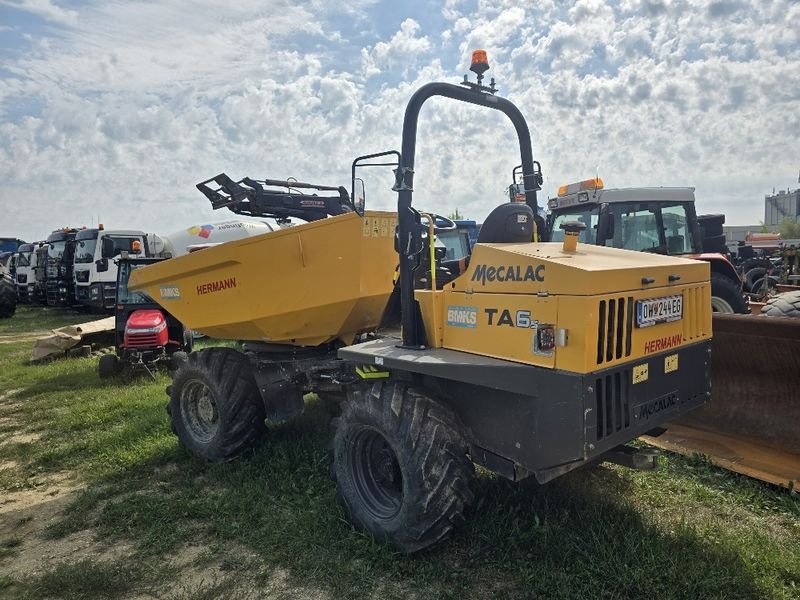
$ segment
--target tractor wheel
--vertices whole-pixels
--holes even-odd
[[[741,265],[741,272],[747,274],[751,269],[758,268],[762,268],[766,271],[772,270],[774,266],[768,259],[756,258],[751,258],[744,261]]]
[[[735,313],[747,314],[747,306],[738,285],[730,278],[718,273],[711,273],[711,299],[713,312],[726,313],[730,314]]]
[[[98,365],[98,371],[100,379],[105,379],[113,377],[121,371],[121,365],[117,356],[113,354],[105,354],[100,357]]]
[[[0,318],[9,318],[13,316],[15,312],[17,303],[16,291],[13,285],[1,276],[0,277]]]
[[[780,283],[780,279],[775,276],[767,276],[756,280],[753,284],[751,292],[759,294],[767,293],[775,288]]]
[[[746,291],[753,292],[755,291],[755,283],[763,278],[767,274],[768,270],[763,267],[753,267],[744,272],[743,281],[744,279],[744,287]]]
[[[337,496],[355,526],[368,532],[378,540],[392,545],[406,553],[418,552],[443,540],[464,520],[463,513],[473,497],[469,486],[475,469],[467,456],[467,447],[451,410],[405,385],[382,382],[350,389],[342,415],[332,420],[336,431],[332,443],[332,478],[337,482]]]
[[[188,360],[174,372],[172,385],[168,389],[170,400],[167,410],[171,417],[173,430],[182,444],[194,455],[212,462],[219,462],[233,459],[252,446],[265,430],[265,411],[248,359],[242,353],[230,348],[209,348],[188,355]]]
[[[790,291],[775,296],[767,301],[766,305],[762,309],[762,314],[769,316],[787,317],[800,318],[800,291]]]

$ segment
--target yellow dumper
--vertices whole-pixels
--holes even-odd
[[[398,213],[363,212],[358,201],[340,213],[325,208],[328,218],[212,248],[137,271],[129,287],[147,292],[189,327],[211,335],[243,339],[243,351],[217,347],[194,353],[173,375],[168,409],[179,440],[192,452],[209,461],[229,460],[242,453],[263,433],[265,420],[280,421],[302,412],[305,392],[343,401],[341,415],[334,420],[332,471],[340,498],[353,523],[408,553],[444,540],[460,521],[472,497],[470,486],[474,462],[516,481],[532,474],[542,483],[597,460],[609,460],[635,468],[656,468],[656,453],[624,445],[629,441],[704,403],[710,394],[711,307],[708,264],[686,259],[574,244],[582,223],[567,223],[564,245],[538,242],[537,194],[542,172],[533,157],[527,124],[517,108],[481,81],[487,59],[479,52],[472,58],[478,82],[428,84],[416,92],[407,106],[394,188],[398,193]],[[485,220],[470,256],[454,256],[444,240],[455,231],[455,224],[439,215],[419,213],[412,205],[416,127],[420,106],[435,95],[498,110],[512,121],[520,142],[521,178],[513,187],[526,201],[500,204]],[[282,197],[264,181],[222,179],[227,196],[207,192],[213,203],[245,214],[263,214]]]

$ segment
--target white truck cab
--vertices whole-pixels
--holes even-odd
[[[85,229],[78,232],[75,241],[74,267],[75,297],[80,304],[97,309],[111,309],[116,301],[116,288],[117,268],[112,259],[125,250],[132,255],[148,256],[147,236],[146,232],[135,230],[106,230],[101,226],[95,229]]]
[[[14,281],[16,288],[17,296],[20,302],[25,303],[31,303],[34,298],[35,272],[37,257],[35,250],[37,243],[20,245],[17,251],[16,270],[14,277]]]

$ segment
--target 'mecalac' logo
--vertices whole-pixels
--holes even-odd
[[[215,226],[209,224],[208,225],[194,226],[188,229],[188,232],[192,235],[196,235],[202,238],[208,238],[213,230]]]

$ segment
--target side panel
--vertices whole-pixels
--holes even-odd
[[[456,350],[552,368],[555,364],[555,353],[537,353],[534,343],[538,324],[556,324],[558,303],[555,296],[539,297],[535,295],[485,293],[468,294],[463,292],[446,291],[444,308],[444,347]]]

